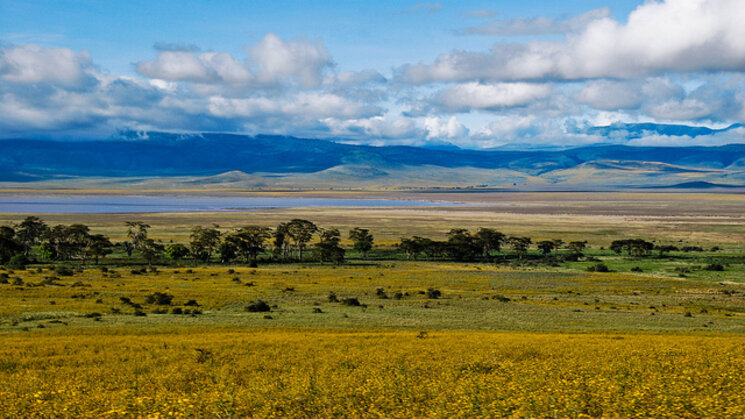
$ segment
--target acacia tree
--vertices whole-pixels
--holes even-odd
[[[574,254],[578,256],[583,256],[584,249],[586,248],[587,242],[588,241],[572,241],[568,243],[568,247],[573,253]]]
[[[140,243],[140,251],[147,261],[149,267],[152,267],[152,262],[154,258],[160,255],[164,252],[164,246],[156,242],[152,239],[149,238]]]
[[[182,244],[169,244],[165,249],[165,256],[174,261],[180,260],[188,256],[190,252],[188,248]]]
[[[448,239],[445,248],[447,254],[456,260],[461,261],[470,259],[482,251],[481,247],[466,229],[451,229],[448,234]]]
[[[421,250],[419,244],[416,239],[416,237],[412,238],[401,238],[399,243],[395,245],[399,250],[403,252],[408,260],[414,259],[415,261]]]
[[[271,230],[266,227],[254,225],[250,225],[241,228],[226,237],[225,241],[234,245],[237,251],[243,258],[245,262],[249,262],[249,258],[256,262],[259,254],[265,250],[265,243],[271,236]]]
[[[372,249],[374,241],[374,236],[370,234],[369,229],[355,228],[349,231],[349,237],[353,242],[353,250],[363,253],[363,258],[367,258],[368,251]]]
[[[95,265],[99,263],[99,258],[103,258],[107,255],[112,253],[112,244],[109,239],[105,236],[101,234],[95,234],[93,235],[89,235],[87,239],[85,248],[83,253],[88,257],[93,257],[95,261]]]
[[[283,260],[287,258],[289,254],[290,248],[290,239],[288,234],[288,230],[287,223],[280,223],[274,231],[272,235],[274,239],[273,246],[274,244],[274,255],[280,255]]]
[[[15,227],[15,232],[16,240],[23,246],[24,254],[28,256],[32,247],[40,242],[40,240],[48,233],[49,228],[40,218],[33,216],[27,217]]]
[[[298,251],[299,260],[302,261],[303,251],[307,244],[312,238],[314,233],[318,231],[318,227],[310,221],[301,219],[292,219],[287,225],[287,235],[293,240]]]
[[[505,235],[502,233],[493,229],[487,228],[480,228],[474,236],[477,242],[480,246],[482,250],[482,255],[486,261],[488,261],[492,252],[494,251],[499,252],[505,240]]]
[[[124,223],[128,227],[127,236],[130,240],[128,243],[125,243],[125,247],[128,257],[131,257],[133,250],[142,250],[143,243],[148,239],[148,229],[152,227],[145,223],[138,221],[128,221]]]
[[[522,260],[525,255],[527,255],[528,250],[532,241],[529,237],[521,237],[513,236],[508,239],[510,245],[517,256],[519,260]]]
[[[328,262],[332,262],[338,265],[342,263],[344,259],[345,251],[340,245],[340,233],[338,229],[334,228],[320,230],[320,241],[314,245],[315,249],[321,262],[321,263]]]
[[[24,250],[23,245],[16,240],[15,236],[15,232],[13,228],[5,226],[0,226],[0,263],[6,263],[14,256]]]
[[[541,241],[536,244],[538,249],[545,255],[543,256],[547,256],[555,249],[555,245],[554,241],[548,240],[543,240],[545,241]]]
[[[191,239],[190,243],[191,251],[194,257],[205,262],[209,261],[212,255],[217,249],[219,247],[221,234],[217,225],[213,225],[213,227],[207,227],[195,226],[192,230],[190,237]]]

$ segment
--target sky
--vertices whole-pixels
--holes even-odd
[[[144,139],[148,131],[274,134],[333,139],[362,144],[452,145],[478,149],[505,146],[559,146],[620,142],[635,145],[714,145],[745,141],[745,128],[739,127],[696,137],[649,132],[628,139],[623,125],[644,122],[725,128],[745,121],[745,0],[691,0],[631,1],[627,0],[406,2],[402,1],[180,1],[0,0],[0,138],[109,138],[123,132],[139,132]],[[610,125],[619,127],[601,136],[593,127]]]

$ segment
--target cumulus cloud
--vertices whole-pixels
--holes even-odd
[[[423,127],[426,134],[426,139],[460,139],[464,137],[468,134],[468,130],[454,115],[447,120],[444,120],[439,117],[428,117],[424,119]]]
[[[484,84],[477,82],[470,82],[456,85],[447,89],[438,95],[434,101],[443,109],[450,111],[466,112],[477,109],[488,110],[493,110],[511,107],[522,106],[547,97],[551,94],[551,88],[545,84],[515,83],[496,83]]]
[[[21,84],[47,83],[68,86],[77,86],[86,81],[86,72],[91,64],[91,56],[86,50],[78,53],[66,48],[53,48],[43,47],[33,44],[14,46],[0,51],[0,78],[6,82]]]
[[[270,85],[294,82],[305,88],[316,87],[322,82],[324,71],[333,65],[328,53],[320,41],[314,42],[302,38],[286,41],[271,33],[256,44],[246,48],[248,57],[243,63],[226,52],[208,52],[198,53],[192,49],[162,49],[155,60],[138,62],[136,69],[142,75],[149,78],[171,81],[186,81],[198,83],[213,84],[224,83],[230,85]]]
[[[322,71],[332,65],[329,55],[321,41],[311,42],[306,39],[298,39],[286,42],[273,34],[267,34],[261,42],[247,49],[251,57],[251,61],[258,69],[257,75],[263,82],[274,82],[289,78],[295,78],[305,87],[312,87],[320,84]]]
[[[588,24],[596,20],[609,17],[611,12],[609,8],[602,8],[593,10],[572,18],[564,20],[543,17],[527,18],[516,18],[505,20],[496,19],[488,21],[478,26],[469,27],[460,32],[465,34],[507,36],[545,35],[546,34],[561,34],[578,31],[586,28]],[[472,17],[488,17],[492,16],[488,10],[471,11],[478,14],[471,14]]]
[[[264,97],[258,97],[239,99],[235,99],[219,97],[210,97],[209,102],[209,112],[215,116],[229,118],[255,118],[269,115],[276,116],[284,115],[288,116],[312,118],[334,117],[339,118],[358,118],[380,112],[378,108],[351,101],[343,97],[332,94],[312,93],[300,93],[286,98]]]
[[[592,78],[628,78],[665,72],[715,71],[745,71],[745,27],[739,18],[745,14],[745,2],[738,0],[668,0],[663,2],[651,1],[639,6],[630,14],[626,23],[621,23],[609,17],[594,19],[579,33],[567,35],[566,40],[558,42],[498,43],[488,52],[455,51],[441,55],[431,64],[405,65],[399,69],[399,76],[402,80],[413,83],[474,80],[515,80],[548,79],[578,80]]]
[[[627,82],[623,82],[604,80],[598,80],[587,82],[575,96],[577,101],[588,105],[596,109],[605,110],[609,110],[632,109],[637,108],[642,104],[644,97],[641,87],[641,83],[637,81]]]

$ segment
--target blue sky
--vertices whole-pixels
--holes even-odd
[[[598,138],[588,127],[618,123],[651,122],[722,127],[744,121],[745,31],[735,17],[745,16],[745,1],[731,0],[601,1],[455,1],[451,2],[273,1],[0,1],[0,137],[106,138],[122,130],[217,131],[288,134],[371,144],[453,144],[474,149],[512,144],[577,144],[624,141],[622,133],[616,138]],[[745,132],[735,129],[714,137],[671,137],[655,133],[632,140],[639,144],[715,144],[739,142]]]

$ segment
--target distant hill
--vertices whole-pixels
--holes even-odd
[[[376,147],[344,144],[330,141],[266,135],[250,136],[223,134],[188,135],[163,133],[147,133],[147,139],[125,137],[95,141],[59,141],[28,139],[0,140],[0,182],[63,182],[70,180],[111,178],[115,180],[169,178],[183,185],[229,185],[233,187],[314,186],[368,186],[475,185],[498,186],[509,184],[671,185],[689,182],[705,182],[733,185],[745,185],[745,144],[714,147],[634,147],[619,145],[590,146],[563,150],[468,150],[451,147],[433,149],[402,146]]]

